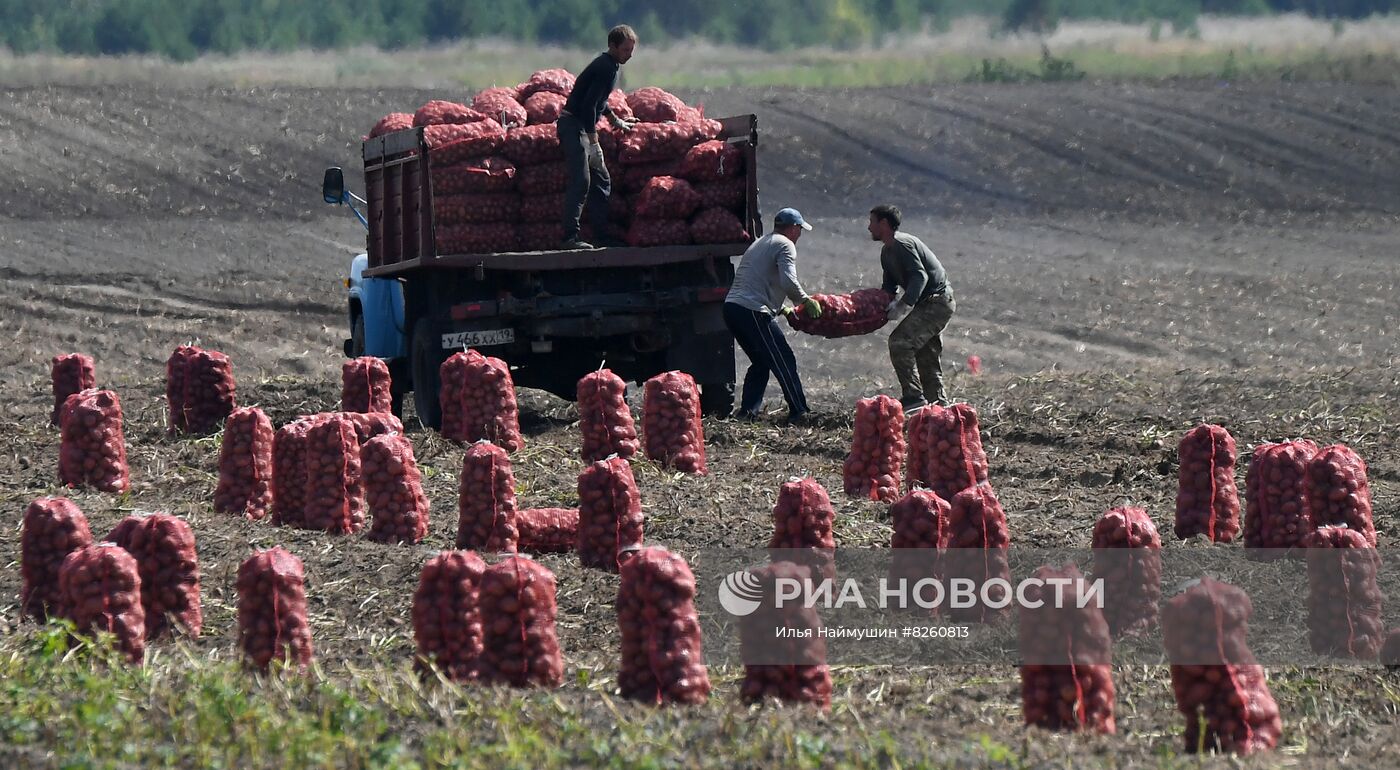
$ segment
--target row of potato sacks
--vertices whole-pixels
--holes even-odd
[[[488,253],[555,249],[562,242],[564,197],[567,175],[555,123],[574,84],[574,76],[561,68],[539,71],[515,88],[487,88],[466,104],[433,99],[412,115],[397,112],[386,116],[371,130],[370,137],[421,126],[429,154],[438,253]],[[627,94],[615,90],[607,102],[616,116],[641,121],[628,131],[615,130],[605,118],[596,126],[612,185],[609,209],[610,226],[632,246],[651,246],[749,242],[753,238],[745,228],[744,152],[721,139],[722,125],[663,89],[646,87]],[[584,238],[601,238],[589,226],[585,212]]]

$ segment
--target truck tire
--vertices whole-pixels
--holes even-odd
[[[353,323],[350,344],[349,358],[358,358],[365,355],[365,323],[363,313],[355,314]]]
[[[708,383],[701,386],[700,400],[702,415],[713,417],[724,417],[729,415],[733,408],[735,387],[733,383]]]
[[[420,318],[415,323],[411,340],[410,357],[415,408],[420,423],[424,429],[441,430],[441,407],[439,397],[440,383],[440,367],[444,360],[433,326],[428,318]]]

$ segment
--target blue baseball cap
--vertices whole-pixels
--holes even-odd
[[[808,231],[812,230],[812,226],[805,221],[799,211],[794,208],[782,208],[775,216],[774,222],[776,226],[781,226],[798,225],[803,229]]]

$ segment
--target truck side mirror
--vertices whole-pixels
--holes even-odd
[[[344,180],[342,168],[332,167],[325,170],[322,188],[324,201],[328,204],[343,204],[345,197]]]

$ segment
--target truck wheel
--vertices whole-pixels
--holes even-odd
[[[420,423],[424,429],[440,430],[441,425],[441,409],[439,397],[440,385],[440,367],[443,360],[437,339],[429,319],[421,318],[415,323],[411,340],[411,360],[412,380],[415,408]]]
[[[735,387],[733,383],[708,383],[701,386],[700,402],[703,416],[724,417],[729,415],[733,408]]]
[[[363,313],[356,315],[352,327],[351,341],[349,358],[358,358],[365,355],[365,325]]]

